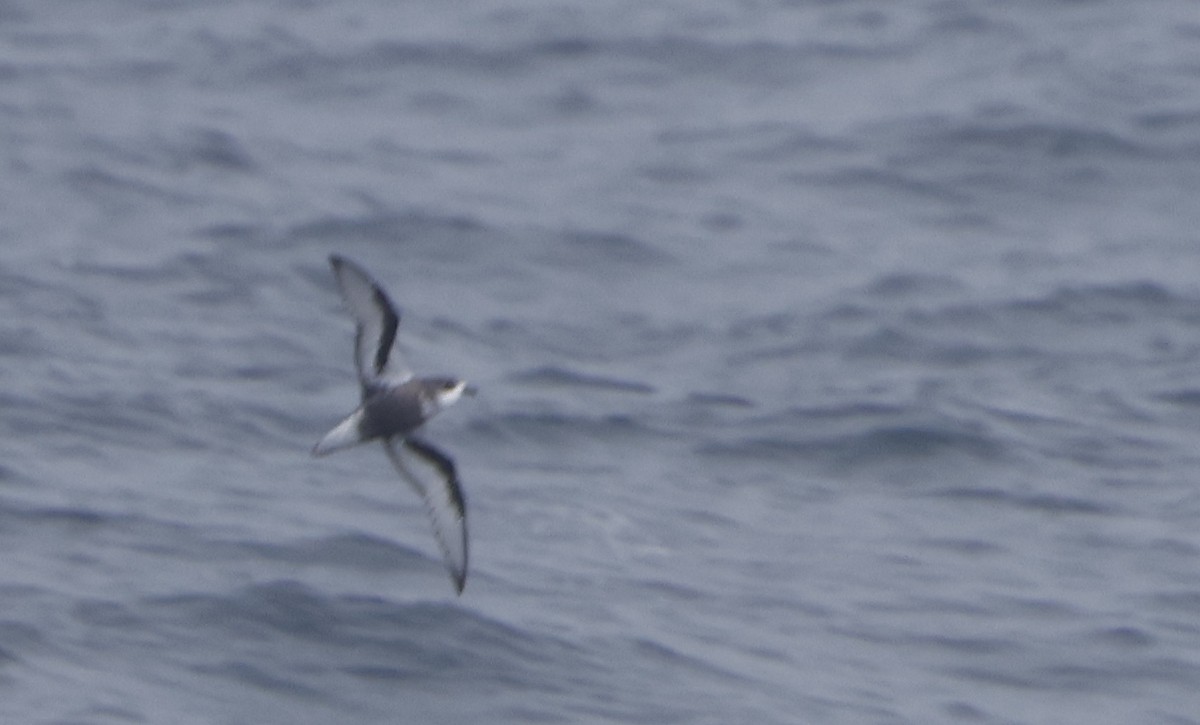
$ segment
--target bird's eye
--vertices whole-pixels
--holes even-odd
[[[452,381],[447,381],[442,383],[442,389],[448,391],[452,390],[457,386],[456,382]]]

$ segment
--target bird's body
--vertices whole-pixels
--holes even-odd
[[[393,388],[380,390],[366,398],[362,403],[363,416],[360,426],[362,435],[365,440],[395,436],[407,436],[423,424],[435,411],[435,399],[424,391],[421,381],[411,380]]]
[[[360,406],[325,435],[312,450],[318,456],[379,439],[395,468],[425,500],[444,561],[460,594],[465,583],[467,568],[467,534],[465,501],[452,459],[430,444],[412,435],[430,418],[473,390],[466,382],[447,377],[415,377],[398,359],[393,350],[400,317],[384,291],[358,265],[335,255],[330,260],[342,294],[356,320],[355,360],[362,394]]]

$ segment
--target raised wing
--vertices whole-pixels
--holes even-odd
[[[434,534],[457,591],[461,595],[466,580],[468,560],[468,541],[465,500],[458,481],[454,464],[450,458],[429,444],[413,438],[404,439],[402,448],[395,438],[384,440],[385,451],[396,469],[420,495],[425,503],[433,525]]]
[[[399,320],[399,315],[385,292],[361,267],[347,259],[334,255],[329,258],[342,295],[356,321],[355,363],[364,393],[381,385],[399,384],[413,376],[394,349]]]

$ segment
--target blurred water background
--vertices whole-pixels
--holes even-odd
[[[7,723],[1200,723],[1200,16],[1190,0],[1031,0],[973,3],[932,0],[411,0],[3,0],[0,10],[0,719]],[[418,372],[464,375],[483,391],[432,422],[426,436],[456,457],[471,508],[472,568],[464,596],[454,597],[419,503],[374,446],[314,461],[310,445],[356,403],[349,321],[326,264],[337,252],[369,267],[405,310],[401,342]]]

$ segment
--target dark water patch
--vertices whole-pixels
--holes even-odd
[[[483,616],[452,603],[400,603],[373,596],[329,595],[295,581],[279,581],[221,594],[195,594],[147,599],[141,608],[155,629],[173,628],[214,643],[213,651],[201,657],[205,672],[224,677],[247,675],[246,684],[312,696],[316,690],[336,699],[345,694],[345,686],[404,686],[457,694],[463,681],[485,690],[508,690],[559,692],[567,687],[562,678],[578,676],[581,668],[593,669],[579,647],[558,639],[526,631]],[[208,655],[217,654],[214,670]],[[232,662],[240,666],[234,672],[227,669]]]
[[[1200,303],[1154,282],[1133,282],[1126,284],[1059,287],[1039,296],[972,302],[944,298],[957,292],[922,289],[928,284],[937,288],[939,282],[913,281],[902,275],[879,280],[883,290],[868,288],[868,294],[888,306],[868,302],[840,306],[821,316],[827,334],[839,335],[841,348],[850,359],[880,359],[957,367],[999,362],[1045,365],[1049,355],[1090,364],[1100,358],[1119,361],[1140,356],[1179,361],[1190,353],[1183,343],[1188,329],[1200,326]],[[1096,330],[1107,330],[1110,334],[1097,337]]]
[[[235,307],[242,311],[254,309],[258,304],[258,296],[263,289],[271,287],[277,278],[273,273],[258,271],[230,264],[227,258],[219,254],[184,252],[161,261],[120,264],[85,262],[74,264],[73,272],[126,284],[146,287],[143,297],[148,301],[162,295],[157,304],[167,305],[177,298],[187,303],[211,307]],[[201,321],[193,319],[189,325],[181,325],[177,328],[182,339],[195,340],[190,333]]]
[[[939,650],[957,655],[978,656],[988,656],[1019,652],[1022,648],[1019,643],[1010,639],[978,636],[957,636],[946,634],[931,634],[925,635],[901,636],[896,644]]]
[[[886,462],[937,460],[952,455],[964,455],[977,460],[1001,460],[1007,445],[978,423],[925,413],[906,405],[867,401],[807,408],[795,407],[769,415],[745,418],[738,421],[739,430],[752,433],[718,439],[710,437],[694,449],[701,455],[793,462],[804,459],[840,466],[869,465]]]
[[[784,161],[802,159],[805,164],[811,164],[815,158],[843,158],[862,150],[862,145],[847,137],[822,134],[809,129],[799,128],[793,123],[761,122],[744,125],[711,125],[673,126],[657,133],[655,139],[661,146],[703,150],[719,149],[725,159],[736,162],[777,164]],[[797,240],[795,250],[827,258],[835,255],[831,248],[805,240]]]
[[[680,603],[701,601],[705,593],[699,588],[675,582],[670,582],[659,579],[638,578],[631,581],[639,590],[665,599],[674,600]],[[727,519],[722,519],[722,523],[727,524],[731,521]]]
[[[2,646],[0,646],[0,671],[2,671],[6,666],[20,662],[20,658],[13,652]]]
[[[664,264],[672,261],[671,255],[642,240],[627,234],[581,230],[567,230],[557,236],[559,243],[547,246],[539,256],[543,262],[595,275],[595,265],[617,265],[638,267]]]
[[[167,608],[196,624],[224,629],[236,634],[260,637],[277,634],[317,641],[338,641],[338,619],[335,602],[303,584],[292,581],[280,581],[268,584],[252,586],[227,596],[213,595],[182,595],[149,601],[152,608]]]
[[[753,316],[737,320],[728,327],[726,334],[731,340],[740,342],[753,340],[762,337],[796,337],[803,326],[804,322],[799,314],[787,312],[773,312],[765,314]]]
[[[653,670],[662,666],[678,673],[681,668],[692,672],[708,674],[735,681],[744,681],[748,679],[701,658],[687,654],[662,642],[644,638],[636,638],[625,644],[631,648],[635,658],[641,661],[643,665]]]
[[[1179,138],[1193,143],[1200,133],[1200,112],[1192,109],[1183,110],[1174,109],[1170,110],[1156,110],[1133,114],[1132,118],[1135,123],[1143,129],[1152,133],[1179,133]]]
[[[1120,660],[1111,661],[1093,657],[1087,664],[1071,662],[1032,664],[1022,667],[997,661],[991,667],[975,666],[944,669],[947,674],[974,682],[1023,690],[1050,692],[1103,693],[1122,693],[1126,695],[1134,692],[1138,681],[1187,683],[1198,668],[1178,660],[1163,659],[1131,662]]]
[[[44,507],[42,508],[4,508],[0,514],[5,517],[29,523],[55,525],[73,528],[93,528],[113,524],[124,519],[124,517],[86,508],[74,507]]]
[[[727,211],[715,211],[703,215],[700,219],[701,226],[715,234],[723,234],[733,232],[741,229],[746,225],[747,219],[743,214]],[[781,244],[781,250],[785,245]]]
[[[498,415],[487,421],[472,422],[472,429],[481,432],[496,432],[536,440],[544,444],[555,444],[582,437],[592,441],[612,441],[619,440],[673,437],[669,432],[655,430],[633,415],[615,414],[596,416],[576,415],[546,411],[542,412],[517,412]]]
[[[997,615],[997,608],[994,603],[982,603],[974,599],[967,599],[951,596],[929,594],[922,591],[914,592],[910,591],[900,596],[890,599],[865,602],[861,606],[865,611],[889,614],[936,614],[940,616],[950,616],[977,619],[986,619]]]
[[[261,306],[259,296],[264,289],[270,289],[278,284],[277,272],[263,269],[253,270],[230,264],[227,258],[220,254],[194,253],[185,253],[172,258],[169,265],[173,273],[188,283],[188,290],[181,295],[186,301],[211,307],[238,309],[240,316]]]
[[[144,392],[120,392],[109,390],[84,388],[43,394],[38,404],[27,409],[22,417],[21,427],[28,434],[43,434],[55,437],[74,436],[81,447],[99,451],[103,444],[119,442],[132,443],[142,448],[153,440],[177,445],[181,438],[188,438],[187,432],[195,423],[188,420],[177,407],[175,402],[160,394]]]
[[[746,591],[738,593],[735,605],[738,611],[743,612],[748,621],[770,627],[772,622],[791,621],[799,619],[828,620],[836,614],[835,608],[799,597],[773,595],[758,591]]]
[[[929,34],[930,40],[936,39],[940,41],[953,36],[964,36],[973,41],[981,41],[990,36],[996,36],[1009,43],[1019,43],[1025,36],[1019,25],[990,16],[984,11],[984,6],[974,7],[955,5],[938,6],[936,15],[932,16],[926,30]]]
[[[569,32],[565,33],[539,33],[536,40],[483,45],[444,41],[417,42],[397,40],[379,41],[337,53],[318,52],[288,35],[254,42],[233,43],[209,34],[197,37],[219,66],[208,73],[225,79],[226,83],[237,81],[274,85],[346,83],[422,69],[426,72],[467,74],[471,76],[496,77],[530,72],[543,67],[561,68],[564,63],[574,67],[602,64],[601,70],[634,65],[638,72],[628,71],[641,84],[650,84],[674,75],[734,78],[740,82],[771,86],[795,77],[807,62],[826,60],[831,56],[850,58],[880,58],[897,52],[875,37],[871,43],[829,42],[797,44],[763,41],[715,42],[688,34],[671,34],[648,39],[633,37],[605,37]]]
[[[671,164],[657,163],[643,166],[638,170],[638,175],[652,182],[670,185],[700,185],[711,180],[712,176],[696,167],[677,163]],[[729,231],[741,225],[730,217],[719,217],[715,218],[710,216],[706,220],[706,225],[717,231]]]
[[[67,717],[53,721],[54,725],[113,725],[144,724],[152,721],[139,711],[125,707],[110,705],[96,705],[83,708],[78,714],[73,714]]]
[[[1039,679],[1046,688],[1083,692],[1134,693],[1139,684],[1144,682],[1160,684],[1171,683],[1188,687],[1192,686],[1200,672],[1200,667],[1189,661],[1168,657],[1141,658],[1130,661],[1126,652],[1115,660],[1110,657],[1093,657],[1086,663],[1072,662],[1057,664],[1049,664],[1036,669]]]
[[[115,601],[91,599],[79,602],[73,608],[72,614],[75,619],[86,625],[100,627],[107,627],[130,628],[140,627],[144,624],[144,620],[138,616],[125,605]]]
[[[195,237],[214,240],[228,244],[246,245],[257,243],[265,243],[274,238],[275,233],[267,225],[241,222],[221,222],[212,224],[207,224],[196,228],[192,233]],[[328,273],[327,269],[322,268],[320,277],[322,281]],[[310,280],[316,280],[317,273],[309,273]],[[300,269],[300,274],[304,274],[310,268],[304,267]]]
[[[1067,460],[1084,466],[1105,469],[1106,473],[1111,473],[1116,469],[1158,470],[1168,465],[1163,455],[1171,451],[1171,446],[1148,438],[1137,438],[1115,434],[1078,434],[1058,437],[1052,441],[1052,445],[1044,447],[1040,453],[1050,458]]]
[[[0,484],[5,485],[9,485],[18,482],[24,482],[26,479],[22,476],[12,467],[4,464],[0,464]],[[0,503],[0,511],[4,507]],[[2,398],[0,404],[3,404]]]
[[[1035,596],[1002,595],[989,598],[996,608],[1013,616],[1022,616],[1040,620],[1065,621],[1078,621],[1081,616],[1079,604],[1071,600],[1060,599],[1055,596]]]
[[[425,238],[429,235],[444,236],[448,234],[481,232],[484,228],[479,222],[469,216],[456,216],[440,217],[418,212],[406,213],[384,213],[359,216],[329,216],[300,224],[292,228],[289,235],[294,238],[344,242],[358,240],[379,241],[384,240],[396,242],[414,238]]]
[[[332,72],[355,75],[388,73],[398,70],[411,73],[414,68],[425,66],[441,72],[445,71],[479,73],[489,76],[506,75],[520,69],[532,60],[538,48],[485,46],[454,42],[415,42],[387,40],[377,42],[337,55],[325,55],[306,52],[277,61],[275,65],[282,65],[273,75],[286,72],[290,81],[303,80],[305,76],[322,77]],[[549,54],[554,55],[554,45],[543,43]]]
[[[866,290],[869,295],[889,299],[894,299],[953,293],[957,294],[963,292],[966,287],[957,279],[950,276],[916,272],[888,273],[869,284]]]
[[[30,14],[27,10],[16,3],[5,2],[0,4],[0,22],[10,23],[14,26],[28,22],[31,18]]]
[[[928,538],[916,542],[920,545],[969,556],[987,556],[1000,555],[1006,553],[1008,549],[993,542],[979,539],[965,538]]]
[[[211,127],[194,127],[179,131],[177,137],[159,137],[133,145],[124,145],[105,140],[94,140],[89,144],[116,165],[126,165],[129,170],[138,169],[169,174],[174,177],[201,169],[207,169],[230,173],[246,174],[259,170],[249,151],[232,133]]]
[[[236,661],[230,661],[213,665],[195,665],[192,669],[199,674],[214,675],[234,681],[240,684],[268,692],[323,701],[328,697],[326,691],[308,686],[297,679],[289,678],[271,673],[251,663]]]
[[[278,580],[239,589],[227,594],[185,594],[147,599],[142,607],[156,617],[186,625],[217,629],[235,636],[261,639],[281,637],[339,647],[388,647],[395,645],[422,652],[432,664],[459,661],[458,655],[448,649],[439,653],[428,648],[439,631],[445,636],[476,617],[453,604],[411,603],[394,603],[380,598],[349,595],[328,595],[296,580]]]
[[[43,334],[38,325],[47,325],[54,321],[70,320],[93,325],[103,322],[105,303],[92,291],[84,291],[69,273],[75,271],[73,266],[66,275],[43,278],[35,277],[32,272],[10,272],[0,267],[0,299],[10,303],[13,317],[7,320],[3,333],[4,341],[0,343],[0,349],[13,344],[12,337],[42,339]],[[41,347],[30,345],[30,352],[46,352]]]
[[[1156,607],[1162,607],[1194,616],[1200,618],[1200,590],[1180,590],[1153,594],[1150,598],[1154,603]],[[1200,631],[1200,625],[1197,625],[1196,631]]]
[[[195,165],[208,166],[219,170],[240,173],[249,173],[257,170],[258,166],[249,150],[232,134],[218,129],[206,128],[197,128],[188,133],[175,151],[177,159],[176,166],[185,171]]]
[[[899,425],[875,428],[851,439],[842,441],[834,446],[844,448],[844,457],[860,458],[869,457],[887,458],[896,457],[931,457],[948,451],[961,452],[973,457],[992,459],[999,458],[1004,446],[979,431],[923,425]]]
[[[286,88],[290,82],[310,81],[329,66],[329,61],[313,47],[272,23],[268,28],[261,28],[243,35],[221,34],[209,28],[195,29],[177,39],[172,56],[180,61],[182,72],[191,76],[188,80],[198,87],[208,89],[233,87],[244,92],[248,83],[263,84]]]
[[[685,399],[685,403],[705,407],[749,409],[757,407],[751,399],[736,395],[723,393],[701,392],[689,392]]]
[[[997,348],[991,345],[959,340],[943,340],[924,336],[896,326],[884,325],[849,340],[843,352],[848,359],[878,359],[958,367],[977,364],[1012,355],[1012,350]]]
[[[261,404],[246,404],[233,399],[208,398],[199,403],[193,415],[193,427],[203,426],[211,428],[212,433],[225,443],[238,449],[239,453],[249,453],[248,446],[265,444],[270,442],[282,448],[298,449],[311,444],[307,439],[317,433],[321,423],[299,413],[289,412],[277,406]],[[177,441],[176,445],[187,447],[195,445],[196,440],[193,435]],[[336,421],[336,413],[333,420],[324,421],[331,425]],[[208,442],[215,442],[212,437],[205,437]]]
[[[24,325],[0,331],[0,356],[21,360],[34,359],[45,356],[47,346],[40,331],[32,325]]]
[[[401,682],[419,680],[423,678],[424,669],[422,665],[416,664],[409,666],[401,666],[386,664],[368,664],[364,665],[351,665],[340,668],[342,672],[356,679],[387,684],[395,684]]]
[[[551,386],[574,387],[638,394],[650,394],[656,391],[654,387],[645,383],[584,373],[558,366],[541,366],[509,375],[508,380],[523,384],[538,386]]]
[[[210,561],[215,554],[224,553],[219,544],[205,537],[202,529],[189,524],[151,518],[141,515],[79,507],[0,507],[0,531],[8,530],[29,539],[52,542],[55,548],[65,547],[70,556],[105,556],[116,550],[122,558],[131,558],[129,554],[148,555],[170,561]]]
[[[149,285],[176,283],[187,279],[187,270],[178,261],[173,264],[118,264],[90,261],[80,261],[73,264],[70,271],[85,277],[96,277],[117,283]]]
[[[819,318],[822,322],[837,323],[859,323],[876,319],[878,313],[872,306],[858,302],[844,302],[835,304],[826,310],[820,313]]]
[[[1035,493],[1031,494],[1019,493],[1001,489],[988,487],[974,488],[956,487],[939,490],[928,494],[932,497],[964,501],[974,501],[991,505],[998,504],[1047,514],[1068,515],[1093,515],[1110,516],[1122,514],[1125,510],[1097,500],[1054,494]]]
[[[699,722],[719,704],[719,698],[710,687],[752,688],[756,683],[750,678],[745,677],[657,640],[641,637],[629,637],[612,641],[591,643],[584,654],[586,664],[581,666],[582,671],[589,671],[594,682],[621,681],[623,697],[614,699],[610,693],[589,688],[580,692],[573,687],[561,694],[572,699],[570,711],[587,719],[620,722]],[[664,700],[657,695],[665,689],[680,690],[691,694],[683,698]]]
[[[947,667],[942,671],[949,676],[965,680],[972,683],[993,686],[997,686],[1022,690],[1040,690],[1049,688],[1036,674],[1020,671],[1008,671],[998,668],[992,669],[981,666]]]
[[[1050,494],[1042,494],[1018,497],[1014,500],[1019,506],[1036,511],[1053,514],[1114,515],[1123,513],[1122,509],[1116,508],[1101,502],[1082,498]]]
[[[593,318],[578,322],[558,321],[532,324],[508,318],[494,318],[486,322],[481,333],[469,334],[481,343],[498,350],[540,351],[540,358],[555,358],[573,361],[579,368],[594,368],[606,362],[657,354],[670,350],[676,350],[704,336],[703,327],[692,324],[659,324],[653,318],[641,313],[615,313],[599,319]]]
[[[45,630],[22,621],[5,619],[0,621],[0,668],[5,668],[9,665],[20,665],[24,660],[22,653],[35,651],[45,647],[48,641],[47,634]],[[14,593],[6,588],[0,591],[0,597],[11,605],[17,598]]]
[[[301,565],[360,569],[370,571],[387,571],[426,561],[426,557],[418,551],[382,538],[360,533],[349,533],[339,535],[279,544],[252,541],[228,542],[221,548],[229,548],[231,554]]]
[[[156,59],[125,59],[86,71],[89,78],[98,82],[119,85],[131,83],[136,84],[169,83],[180,73],[183,66],[175,59],[168,60]]]
[[[1040,411],[1032,411],[999,407],[992,405],[981,404],[977,408],[991,418],[1004,422],[1013,424],[1027,431],[1035,431],[1048,435],[1051,431],[1074,430],[1077,423],[1067,416],[1044,413]]]
[[[292,226],[283,235],[289,242],[317,243],[328,249],[337,249],[356,244],[380,245],[398,254],[419,249],[423,258],[461,265],[464,255],[482,256],[492,260],[497,247],[504,246],[503,232],[490,228],[471,215],[441,215],[415,210],[401,211],[379,208],[359,214],[328,215]],[[321,282],[322,286],[332,288],[334,283],[327,271]]]
[[[1194,388],[1186,388],[1178,390],[1161,393],[1154,396],[1155,399],[1181,407],[1190,408],[1200,408],[1200,389]]]
[[[957,454],[980,460],[999,460],[1004,454],[1005,446],[984,433],[930,425],[913,424],[875,426],[834,436],[814,435],[810,438],[798,438],[782,436],[742,438],[730,441],[704,443],[695,448],[697,455],[718,457],[753,458],[763,462],[805,459],[845,466],[858,466],[900,461],[931,460]]]
[[[793,173],[786,175],[786,180],[798,185],[820,189],[839,189],[856,197],[865,198],[883,197],[892,202],[897,195],[904,195],[916,201],[926,200],[956,207],[974,202],[974,197],[966,193],[961,186],[921,179],[912,174],[903,174],[893,171],[865,167],[822,172],[811,172]]]
[[[900,404],[884,403],[867,400],[806,407],[793,407],[774,415],[764,418],[761,422],[770,425],[778,425],[802,427],[811,423],[826,425],[842,424],[852,426],[860,421],[883,420],[900,418],[911,414],[911,407]]]
[[[149,202],[165,202],[174,206],[192,206],[197,199],[141,177],[131,172],[119,172],[111,168],[104,168],[94,165],[85,165],[64,173],[64,181],[80,196],[94,201],[107,208],[124,209],[139,208]]]
[[[806,77],[812,72],[813,64],[894,58],[908,54],[912,49],[905,43],[888,41],[877,36],[857,38],[847,35],[835,40],[825,37],[799,42],[776,42],[760,39],[732,42],[718,41],[681,34],[674,34],[649,41],[624,41],[615,49],[620,52],[667,65],[678,73],[703,76],[710,79],[727,78],[754,86],[774,87],[780,83],[793,83]]]
[[[993,718],[984,711],[975,705],[970,703],[959,701],[944,704],[942,707],[942,711],[955,722],[986,722],[999,721],[999,718]]]
[[[1062,287],[1043,297],[1016,301],[1006,305],[1014,311],[1051,315],[1076,324],[1125,324],[1154,317],[1169,316],[1200,322],[1200,313],[1195,308],[1197,302],[1178,296],[1161,284],[1151,281],[1140,281],[1121,284],[1074,287]]]
[[[1095,630],[1090,633],[1089,638],[1114,647],[1120,649],[1140,650],[1154,646],[1158,640],[1153,635],[1142,628],[1134,626],[1118,626]]]
[[[980,159],[1004,160],[1010,165],[1015,158],[1061,159],[1065,160],[1126,158],[1139,159],[1151,159],[1159,156],[1156,152],[1143,144],[1111,131],[1091,129],[1082,126],[1031,122],[1006,124],[973,121],[957,125],[931,124],[925,127],[934,130],[925,140],[929,148],[940,148],[943,155],[964,153]]]

